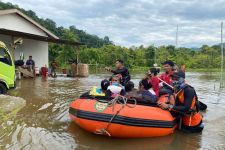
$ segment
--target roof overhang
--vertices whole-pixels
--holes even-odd
[[[0,34],[12,36],[16,37],[20,37],[22,38],[35,40],[48,42],[60,44],[64,44],[71,45],[75,46],[84,45],[84,43],[82,43],[74,41],[60,39],[56,39],[51,37],[47,37],[38,35],[34,35],[34,34],[27,33],[16,31],[0,28]]]
[[[20,16],[26,20],[31,23],[35,26],[40,29],[44,32],[50,37],[52,38],[59,39],[59,38],[44,27],[42,26],[38,23],[29,17],[27,15],[16,9],[7,9],[5,10],[0,10],[0,15],[15,14],[19,15]]]

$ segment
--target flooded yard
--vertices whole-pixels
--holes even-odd
[[[201,134],[189,134],[178,131],[171,135],[165,137],[137,139],[118,139],[99,136],[89,133],[81,129],[70,120],[68,112],[70,103],[74,100],[79,97],[79,95],[88,90],[94,85],[100,86],[101,80],[110,76],[107,74],[93,74],[86,78],[63,78],[63,77],[43,79],[39,77],[35,79],[25,79],[18,81],[16,90],[9,91],[11,96],[21,97],[26,100],[26,106],[13,117],[3,123],[6,128],[0,128],[0,133],[5,133],[0,136],[0,149],[10,149],[14,150],[19,149],[39,149],[66,150],[73,149],[84,150],[88,149],[93,150],[113,150],[117,149],[125,150],[140,149],[144,150],[155,149],[169,149],[173,150],[188,149],[225,149],[225,90],[219,90],[219,80],[217,75],[206,73],[187,73],[187,82],[195,87],[200,100],[208,105],[208,109],[204,114],[203,112],[204,118],[205,128]],[[142,76],[143,75],[137,74],[131,76],[136,85]]]

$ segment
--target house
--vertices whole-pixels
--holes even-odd
[[[32,19],[18,10],[16,9],[9,9],[7,10],[0,10],[0,41],[3,41],[7,46],[10,50],[15,60],[23,59],[23,57],[25,62],[31,54],[32,55],[37,67],[40,68],[46,65],[48,66],[49,62],[48,51],[48,43],[50,42],[62,44],[68,44],[76,46],[78,46],[82,44],[74,41],[62,40],[48,30]]]

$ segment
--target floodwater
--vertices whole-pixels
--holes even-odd
[[[46,79],[39,77],[35,79],[25,79],[18,81],[16,90],[10,91],[10,95],[20,97],[26,100],[26,106],[13,117],[3,124],[8,125],[4,130],[0,127],[0,133],[5,133],[0,136],[0,149],[10,149],[14,150],[21,149],[35,149],[40,150],[44,149],[53,150],[71,150],[69,149],[88,150],[132,150],[141,149],[139,150],[164,149],[178,150],[183,149],[225,149],[225,90],[219,90],[219,84],[218,75],[206,73],[187,73],[187,82],[193,86],[194,86],[197,91],[200,100],[208,105],[208,110],[203,114],[204,116],[205,128],[202,133],[196,134],[189,134],[178,131],[171,135],[165,137],[137,139],[118,139],[95,135],[85,131],[80,128],[70,120],[68,112],[69,108],[69,104],[85,91],[89,90],[92,85],[99,85],[102,79],[109,77],[109,74],[93,74],[86,78],[67,78],[59,77],[55,79],[50,78]],[[137,74],[132,76],[134,82],[137,83],[142,76]]]

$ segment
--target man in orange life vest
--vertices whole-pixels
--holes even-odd
[[[203,130],[204,126],[204,125],[202,122],[202,116],[199,111],[199,105],[198,98],[194,89],[194,88],[189,85],[186,84],[184,78],[185,80],[185,76],[184,72],[180,71],[178,72],[174,72],[174,74],[172,76],[172,82],[174,87],[175,97],[175,103],[174,105],[163,103],[159,103],[159,106],[163,109],[168,109],[172,114],[175,113],[181,115],[182,123],[181,129],[185,130],[186,131],[194,133],[195,132],[200,132]]]

